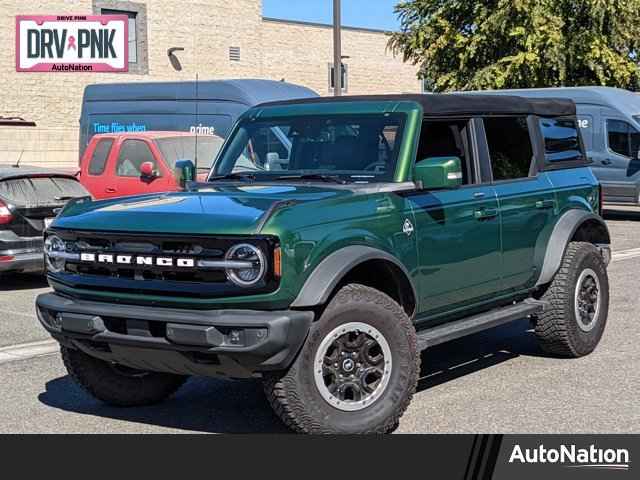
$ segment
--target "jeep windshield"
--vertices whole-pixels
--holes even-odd
[[[210,181],[234,178],[240,175],[259,181],[323,181],[334,180],[338,183],[353,182],[387,182],[393,180],[405,118],[403,114],[351,115],[330,114],[268,119],[244,119],[237,127],[215,163],[209,177]]]

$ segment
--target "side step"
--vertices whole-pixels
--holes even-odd
[[[418,331],[418,348],[421,350],[465,336],[505,324],[514,321],[522,319],[540,312],[544,310],[547,303],[533,299],[527,299],[525,301],[451,322],[446,323],[430,328]]]

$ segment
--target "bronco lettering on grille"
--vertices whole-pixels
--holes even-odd
[[[163,267],[195,268],[195,259],[182,257],[169,257],[142,255],[117,254],[107,254],[81,253],[80,258],[80,262],[114,265],[158,266]]]

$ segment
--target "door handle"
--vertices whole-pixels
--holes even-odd
[[[605,160],[601,160],[601,164],[606,165],[611,165],[613,163],[612,160],[608,159],[603,159]]]
[[[478,220],[480,220],[492,218],[496,217],[498,214],[498,209],[496,208],[485,208],[474,211],[474,217]]]
[[[108,193],[116,193],[117,190],[115,188],[109,187],[105,189],[105,192]]]
[[[553,200],[548,199],[546,200],[540,200],[536,201],[535,206],[539,209],[543,209],[554,208],[555,206],[555,201]]]

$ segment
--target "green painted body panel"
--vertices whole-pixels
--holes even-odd
[[[135,293],[90,292],[104,300],[199,308],[247,308],[273,310],[287,308],[297,296],[312,271],[330,254],[346,246],[359,245],[377,248],[394,256],[404,265],[417,293],[416,322],[434,322],[445,316],[525,293],[533,287],[540,271],[551,232],[559,217],[570,208],[597,211],[597,182],[589,167],[551,171],[530,179],[466,186],[448,190],[421,190],[410,183],[423,116],[422,108],[415,102],[346,102],[336,103],[258,107],[245,112],[244,119],[285,116],[403,112],[406,118],[393,184],[369,185],[341,185],[318,182],[263,183],[241,182],[217,182],[189,191],[93,202],[87,201],[70,204],[54,222],[53,228],[75,230],[192,235],[235,236],[269,235],[279,238],[282,255],[282,276],[278,290],[267,294],[222,298],[156,297]],[[87,293],[56,284],[55,288],[80,297]],[[402,230],[407,219],[415,229],[408,234]]]

